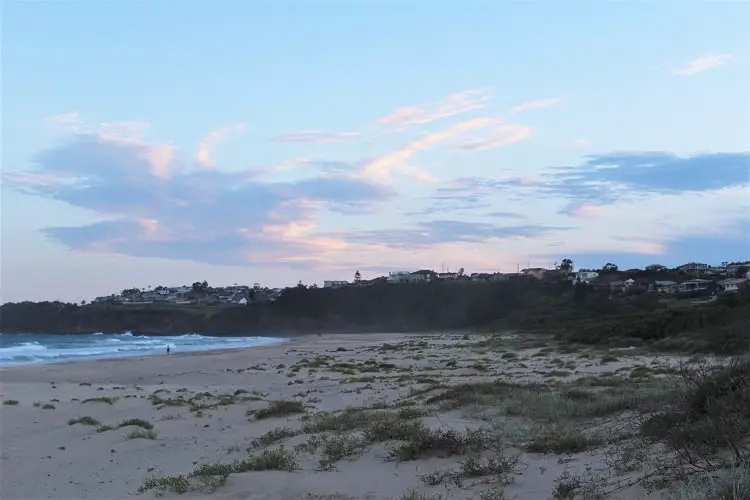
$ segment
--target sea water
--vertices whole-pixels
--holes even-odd
[[[160,354],[165,354],[168,345],[172,353],[190,352],[258,346],[285,341],[285,339],[266,337],[222,337],[193,334],[174,336],[140,336],[127,332],[120,334],[0,334],[0,366],[84,360],[88,359],[115,358]]]

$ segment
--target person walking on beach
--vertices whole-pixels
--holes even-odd
[[[171,347],[168,345],[167,344],[166,350],[167,354],[169,354],[171,350]]]

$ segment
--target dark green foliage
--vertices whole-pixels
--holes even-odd
[[[152,305],[147,307],[108,305],[102,306],[81,306],[56,302],[3,304],[0,308],[4,332],[84,333],[133,331],[143,334],[166,335],[189,332],[235,335],[281,331],[314,332],[327,331],[392,332],[463,328],[540,330],[556,332],[559,338],[584,344],[623,345],[654,345],[659,348],[724,353],[732,353],[750,348],[747,332],[750,325],[750,293],[747,289],[702,306],[688,305],[669,310],[655,292],[612,297],[608,286],[577,285],[555,276],[542,280],[524,277],[498,282],[480,282],[460,281],[449,283],[410,284],[382,284],[334,289],[299,286],[286,289],[275,302],[223,307]],[[666,279],[656,272],[647,279]]]

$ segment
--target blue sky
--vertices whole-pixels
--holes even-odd
[[[392,270],[419,268],[516,271],[517,265],[548,266],[569,256],[582,268],[616,262],[625,267],[696,260],[714,263],[750,257],[750,37],[747,27],[750,5],[743,2],[345,2],[6,2],[4,6],[3,77],[2,300],[80,300],[133,286],[172,285],[206,279],[213,284],[261,282],[272,287],[350,278],[358,268],[367,278]]]

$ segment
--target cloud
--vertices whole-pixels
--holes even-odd
[[[68,112],[52,116],[45,119],[45,123],[50,126],[61,127],[67,132],[72,133],[78,133],[82,131],[83,127],[83,123],[81,117],[81,113],[77,110]]]
[[[369,245],[379,245],[394,249],[406,250],[450,243],[481,243],[490,240],[501,240],[519,238],[531,238],[547,232],[568,230],[566,227],[552,227],[533,225],[501,226],[478,222],[469,222],[454,220],[434,220],[427,222],[420,222],[410,227],[394,229],[350,231],[343,233],[330,233],[332,237],[344,237],[351,242]]]
[[[512,124],[496,125],[490,129],[485,137],[468,142],[457,146],[457,150],[468,151],[483,151],[503,147],[526,139],[532,137],[532,131],[531,127],[524,125]]]
[[[510,112],[520,112],[525,111],[545,108],[553,106],[558,104],[563,100],[560,98],[546,98],[548,99],[543,99],[527,102],[520,105],[512,108]]]
[[[150,124],[142,121],[126,121],[122,122],[103,122],[99,123],[98,127],[102,135],[115,137],[135,139],[141,139],[144,132],[150,128]]]
[[[528,219],[528,217],[519,213],[513,212],[496,211],[494,212],[490,212],[486,214],[488,217],[513,219],[524,220]]]
[[[339,142],[359,136],[360,132],[349,132],[331,133],[315,130],[304,130],[296,132],[277,136],[271,139],[272,141],[277,142],[302,143],[322,143]]]
[[[41,152],[36,156],[33,170],[18,172],[6,172],[3,176],[4,186],[90,210],[106,220],[78,227],[53,227],[43,230],[48,237],[75,250],[109,252],[133,256],[191,260],[215,264],[258,265],[261,261],[249,260],[251,255],[267,255],[269,264],[293,255],[307,255],[314,259],[342,246],[331,239],[321,239],[313,233],[316,217],[325,211],[367,211],[375,204],[394,195],[390,189],[344,175],[330,174],[304,178],[290,182],[261,182],[257,171],[226,172],[191,168],[183,163],[176,148],[165,154],[161,146],[94,135],[80,135],[63,144]]]
[[[684,66],[676,70],[675,74],[679,76],[690,76],[715,68],[722,66],[731,58],[731,54],[726,53],[720,54],[708,53],[706,55],[693,59]]]
[[[512,177],[497,179],[470,178],[464,181],[465,185],[462,190],[482,188],[513,192],[543,198],[561,199],[567,202],[586,203],[593,205],[609,205],[621,200],[636,198],[656,193],[675,193],[700,192],[750,184],[750,153],[707,153],[683,157],[664,152],[635,152],[631,153],[616,153],[587,156],[587,160],[581,166],[556,168],[539,178]],[[561,211],[571,214],[580,213],[574,204],[569,204]]]
[[[361,176],[374,182],[387,183],[391,181],[392,174],[396,172],[422,182],[435,182],[435,178],[427,172],[415,166],[410,163],[416,153],[430,150],[442,145],[456,143],[455,149],[463,151],[481,151],[505,146],[522,140],[531,136],[531,130],[528,126],[513,124],[504,124],[497,118],[482,117],[457,123],[441,131],[425,135],[409,142],[400,148],[367,162],[360,171]]]
[[[198,151],[196,157],[196,163],[200,166],[206,168],[211,168],[215,167],[211,155],[212,149],[221,142],[227,139],[231,134],[244,132],[245,128],[245,124],[240,123],[221,127],[209,133],[200,143],[198,147]]]
[[[401,125],[423,124],[482,108],[486,102],[493,98],[489,88],[480,88],[478,89],[468,90],[450,95],[438,102],[422,105],[402,107],[383,117],[376,120],[375,124]]]
[[[621,200],[613,205],[603,207],[598,217],[575,220],[576,229],[569,231],[563,245],[553,253],[548,253],[553,240],[542,238],[533,243],[546,252],[533,252],[534,258],[555,259],[570,257],[580,266],[602,265],[607,262],[616,262],[622,269],[656,263],[677,265],[700,257],[703,261],[717,263],[723,260],[744,258],[750,248],[748,236],[750,201],[747,185],[706,191],[650,193],[637,199]]]
[[[590,203],[573,201],[568,203],[564,208],[560,210],[560,213],[574,217],[587,218],[597,218],[603,216],[606,212],[606,207]]]

